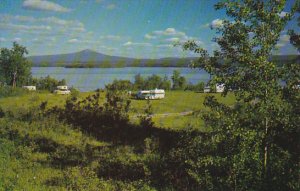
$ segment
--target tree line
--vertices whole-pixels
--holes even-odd
[[[144,77],[140,74],[135,75],[134,78],[134,83],[129,80],[114,80],[111,84],[107,84],[105,89],[110,89],[112,86],[116,89],[129,91],[130,90],[148,90],[158,88],[156,89],[173,90],[188,90],[200,92],[203,92],[205,86],[205,82],[199,81],[197,84],[187,83],[187,79],[183,76],[181,75],[180,71],[176,70],[174,70],[172,75],[170,79],[166,74],[163,78],[158,75],[154,74],[150,75],[152,76]]]

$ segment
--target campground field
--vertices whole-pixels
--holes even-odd
[[[165,99],[157,100],[152,100],[150,101],[153,113],[152,119],[157,127],[164,128],[181,129],[186,127],[203,128],[203,122],[198,114],[207,111],[203,104],[204,99],[206,96],[213,95],[219,100],[229,105],[233,104],[235,100],[233,94],[230,94],[226,97],[222,97],[220,93],[213,94],[203,93],[197,93],[190,91],[167,91]],[[58,95],[47,92],[28,92],[27,94],[19,96],[0,98],[0,105],[4,110],[13,112],[23,110],[28,110],[28,109],[39,105],[43,102],[47,101],[47,108],[55,106],[62,107],[69,96],[63,95]],[[131,122],[134,123],[138,122],[138,116],[144,113],[147,104],[147,100],[141,100],[131,99],[131,105],[129,114]],[[78,98],[82,99],[95,92],[85,92],[79,94]],[[105,102],[105,91],[100,94],[100,102]]]

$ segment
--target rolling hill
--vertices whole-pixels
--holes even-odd
[[[52,55],[31,56],[27,58],[31,61],[35,67],[58,67],[56,66],[65,67],[101,67],[105,68],[114,67],[188,67],[188,66],[192,60],[198,59],[194,57],[180,58],[172,57],[157,59],[140,59],[107,55],[88,49],[73,53]],[[285,63],[294,62],[300,62],[299,55],[274,55],[269,59],[280,65]]]

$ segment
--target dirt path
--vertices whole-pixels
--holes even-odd
[[[174,113],[167,113],[153,114],[150,116],[155,117],[162,117],[177,116],[182,116],[189,115],[193,113],[193,111],[184,111],[186,112]],[[137,115],[133,115],[132,118],[138,118],[138,116],[142,115],[140,114],[135,114]]]

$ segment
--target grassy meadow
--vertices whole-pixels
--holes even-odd
[[[204,125],[199,116],[198,116],[193,113],[205,112],[205,108],[203,105],[204,98],[209,95],[214,95],[219,100],[229,105],[233,104],[235,100],[233,94],[230,94],[226,97],[222,97],[220,93],[212,94],[202,93],[198,93],[190,91],[167,91],[165,99],[157,100],[152,100],[150,101],[153,113],[153,119],[155,126],[163,128],[181,129],[185,127],[201,128]],[[62,107],[68,98],[68,95],[58,95],[47,92],[29,92],[25,95],[2,98],[0,100],[0,105],[5,110],[15,111],[26,110],[39,105],[43,102],[47,101],[47,107],[49,108],[55,106]],[[147,104],[147,100],[141,100],[131,99],[130,118],[133,123],[138,122],[138,115],[143,114]],[[94,92],[81,92],[77,98],[82,99],[90,95],[94,94]],[[103,91],[100,95],[100,102],[104,103],[105,99],[105,94]]]

